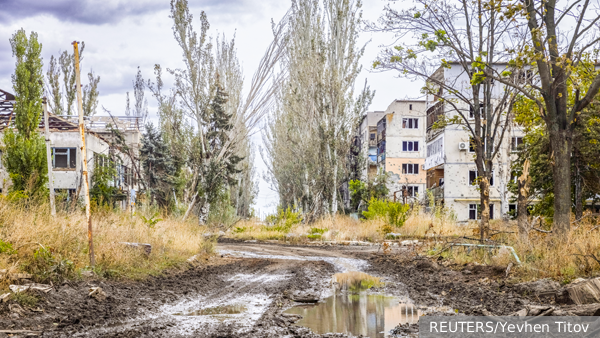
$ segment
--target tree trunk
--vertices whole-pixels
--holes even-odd
[[[197,195],[199,193],[195,192],[197,193],[193,196],[192,200],[189,205],[183,218],[183,221],[185,221],[189,215],[192,209],[195,204]]]
[[[571,154],[570,139],[571,133],[567,130],[550,130],[550,136],[554,160],[553,171],[554,193],[554,218],[553,231],[557,236],[564,237],[570,232],[570,220],[572,200],[571,199]]]
[[[198,215],[199,221],[199,225],[205,225],[208,219],[209,211],[210,213],[210,208],[211,204],[209,202],[205,202],[199,209],[199,217]]]
[[[528,241],[529,226],[528,221],[527,209],[529,193],[529,185],[530,181],[529,172],[530,163],[527,158],[524,163],[523,168],[522,175],[518,179],[517,215],[517,220],[519,232],[519,237],[524,241]]]
[[[338,191],[337,184],[337,176],[338,172],[337,163],[336,164],[334,160],[333,177],[333,188],[331,206],[331,214],[336,214],[337,212],[337,205],[338,207],[337,200],[337,195]]]
[[[480,183],[481,217],[480,224],[480,241],[483,243],[485,239],[489,238],[489,222],[490,212],[489,214],[490,206],[490,199],[489,195],[490,191],[489,179],[482,175]]]
[[[583,199],[582,178],[579,166],[579,158],[577,158],[576,161],[575,171],[576,169],[575,178],[575,219],[580,220],[583,215]]]

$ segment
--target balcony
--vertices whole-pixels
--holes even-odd
[[[432,129],[433,125],[437,122],[444,113],[443,105],[443,101],[439,101],[436,103],[427,110],[427,130],[428,132]]]

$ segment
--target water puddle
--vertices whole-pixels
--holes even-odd
[[[232,304],[230,305],[218,306],[206,308],[188,312],[182,312],[174,313],[174,315],[185,316],[205,316],[224,315],[239,314],[247,311],[247,307],[243,305],[239,304]]]
[[[285,311],[285,313],[298,314],[304,317],[296,325],[307,327],[317,334],[332,333],[350,333],[354,335],[361,335],[373,338],[389,337],[389,332],[399,324],[410,323],[417,323],[422,312],[413,305],[400,303],[399,298],[375,294],[362,293],[339,293],[327,298],[323,302],[312,305],[302,305],[293,307]]]

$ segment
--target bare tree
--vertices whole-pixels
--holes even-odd
[[[481,0],[471,1],[443,0],[439,1],[417,0],[415,7],[400,11],[387,6],[378,24],[370,24],[369,28],[374,31],[394,32],[399,40],[414,42],[384,49],[373,65],[376,70],[397,70],[402,76],[426,81],[424,92],[437,100],[438,109],[444,112],[436,123],[435,127],[443,127],[449,124],[458,124],[468,131],[475,154],[475,163],[477,168],[481,210],[480,237],[481,242],[489,235],[490,182],[492,178],[494,161],[499,152],[506,133],[510,126],[512,105],[516,94],[511,86],[500,85],[484,75],[486,67],[504,70],[501,62],[507,60],[507,54],[500,48],[507,40],[511,40],[512,23],[503,19],[501,13],[494,8],[506,6],[506,1],[502,0],[491,2]],[[446,70],[455,72],[452,78],[445,78]]]

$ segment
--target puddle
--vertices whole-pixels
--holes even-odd
[[[248,309],[246,306],[238,304],[233,304],[229,305],[219,306],[206,308],[188,312],[182,312],[174,313],[174,315],[185,316],[202,316],[209,315],[207,316],[220,315],[224,315],[239,314],[244,312]]]
[[[296,325],[307,327],[317,334],[332,333],[349,333],[374,338],[389,337],[389,331],[401,323],[417,323],[419,316],[423,313],[412,304],[403,304],[395,297],[366,293],[352,294],[342,293],[326,298],[323,302],[313,305],[303,305],[290,308],[284,312],[304,316]]]

